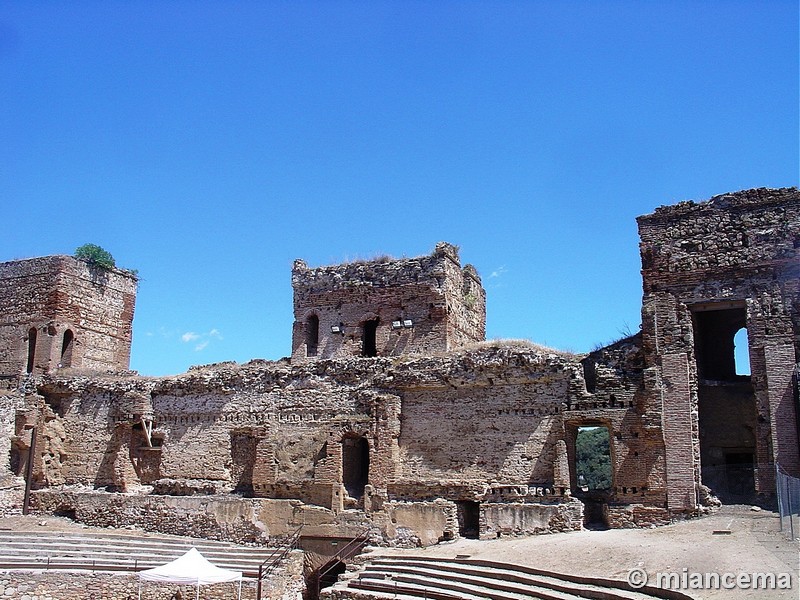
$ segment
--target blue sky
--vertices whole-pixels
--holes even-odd
[[[176,374],[195,364],[288,356],[292,325],[291,262],[300,256],[313,266],[378,255],[411,256],[428,253],[440,239],[460,245],[462,260],[476,265],[488,294],[487,337],[524,338],[571,351],[586,351],[640,325],[641,282],[635,217],[662,205],[750,187],[778,187],[798,184],[798,1],[424,2],[0,2],[0,198],[4,214],[0,260],[71,252],[88,241],[110,250],[119,265],[140,272],[131,367],[147,375]]]

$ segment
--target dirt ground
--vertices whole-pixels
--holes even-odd
[[[800,542],[788,540],[779,530],[778,514],[767,511],[754,511],[748,506],[725,506],[711,515],[654,529],[589,531],[484,541],[464,539],[427,548],[410,551],[376,548],[373,552],[384,554],[405,553],[453,558],[457,555],[468,555],[473,558],[526,565],[551,571],[625,580],[631,569],[642,569],[649,575],[651,585],[659,572],[718,573],[748,574],[753,573],[790,573],[792,588],[788,590],[751,589],[681,590],[697,599],[765,599],[800,600]],[[88,528],[64,518],[30,516],[0,519],[0,528],[26,530],[42,528],[53,531],[64,531]],[[130,531],[130,535],[156,537],[139,531]]]
[[[798,570],[800,558],[800,543],[790,541],[779,532],[778,514],[767,511],[752,511],[749,506],[725,506],[711,515],[654,529],[589,531],[484,541],[464,539],[412,552],[416,554],[453,558],[457,555],[468,555],[472,558],[525,565],[557,572],[625,580],[632,568],[644,569],[653,584],[659,572],[681,572],[685,567],[689,573],[791,573],[791,590],[750,589],[714,590],[683,589],[682,591],[697,599],[765,599],[798,600],[800,593]],[[403,551],[376,549],[380,553],[398,553]]]

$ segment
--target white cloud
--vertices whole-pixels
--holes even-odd
[[[197,333],[193,331],[186,332],[181,335],[180,338],[184,343],[194,343],[194,351],[198,352],[203,350],[208,347],[212,340],[222,340],[223,338],[221,331],[216,328],[212,328],[206,333]]]
[[[505,265],[499,267],[490,273],[489,278],[498,278],[500,277],[507,272],[507,269]]]

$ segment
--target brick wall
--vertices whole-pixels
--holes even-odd
[[[296,260],[291,274],[294,293],[294,320],[292,338],[292,358],[294,362],[335,357],[358,356],[362,354],[365,323],[377,320],[375,356],[393,356],[409,353],[426,353],[441,352],[485,339],[485,293],[476,270],[471,265],[461,266],[457,248],[447,243],[439,243],[432,255],[406,259],[379,259],[310,269],[303,260]],[[335,334],[331,330],[331,326],[340,328]],[[403,326],[392,326],[398,322]]]
[[[638,219],[644,291],[642,318],[643,345],[646,367],[654,372],[646,381],[647,391],[645,411],[663,414],[670,508],[694,508],[691,480],[701,482],[701,431],[743,426],[752,430],[756,493],[770,495],[774,489],[772,463],[776,460],[798,475],[797,410],[791,395],[791,373],[800,355],[799,305],[800,301],[800,193],[796,188],[747,190],[714,197],[705,203],[685,202],[659,209]],[[697,324],[708,321],[705,311],[716,311],[725,319],[724,311],[739,311],[748,331],[752,394],[744,407],[736,376],[711,376],[728,380],[707,382],[702,366],[706,353],[734,348],[731,339],[703,339],[710,334]],[[698,413],[698,392],[702,384],[718,386],[713,395],[718,398],[728,392],[739,408],[722,419],[715,412]],[[713,439],[731,439],[724,431],[712,431]],[[722,329],[712,335],[728,335]],[[728,449],[741,454],[742,447]],[[724,454],[726,446],[715,449]]]
[[[17,375],[30,369],[38,373],[64,366],[94,370],[126,370],[129,362],[136,289],[136,277],[128,272],[117,269],[108,270],[99,268],[69,256],[45,257],[0,263],[0,375]],[[72,344],[64,341],[68,331],[75,335]],[[29,365],[29,344],[36,345]],[[31,344],[32,328],[35,332],[35,344]]]

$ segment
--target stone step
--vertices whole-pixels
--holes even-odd
[[[109,548],[101,545],[95,546],[90,544],[80,547],[55,547],[35,543],[23,548],[0,547],[0,560],[24,557],[43,560],[52,559],[66,559],[92,561],[113,561],[123,563],[153,563],[162,564],[177,558],[189,550],[189,546],[182,549],[173,548],[166,550],[149,550],[141,551],[130,548]],[[257,569],[259,565],[273,555],[265,553],[259,556],[238,556],[234,553],[206,552],[201,548],[197,549],[211,562],[219,566],[227,565],[231,567]]]
[[[460,598],[465,594],[479,598],[495,600],[514,600],[535,598],[541,600],[651,600],[656,599],[691,600],[690,596],[674,591],[647,587],[640,590],[633,590],[623,581],[555,573],[524,566],[473,559],[454,559],[419,556],[389,555],[376,555],[367,559],[358,571],[348,573],[331,588],[343,592],[348,589],[359,590],[359,594],[369,597],[373,593],[390,593],[394,590],[417,597],[435,598],[434,593],[444,598]]]
[[[391,583],[385,583],[374,580],[356,580],[350,582],[346,589],[352,589],[364,592],[369,592],[369,597],[394,598],[405,597],[411,599],[425,598],[431,600],[487,600],[487,596],[481,595],[474,595],[461,591],[449,591],[432,589],[423,585],[397,582]]]
[[[487,566],[461,561],[445,561],[402,559],[401,560],[382,558],[370,562],[367,569],[373,565],[403,572],[413,572],[418,569],[435,569],[446,572],[450,576],[487,578],[495,582],[506,582],[510,585],[532,586],[537,589],[546,589],[569,594],[580,592],[587,598],[595,597],[604,600],[645,600],[652,599],[651,595],[632,590],[610,588],[606,585],[599,585],[566,580],[556,574],[546,574],[523,572],[510,565]]]
[[[63,554],[69,555],[84,552],[100,552],[112,555],[159,556],[178,556],[184,553],[194,546],[207,558],[215,557],[224,560],[234,559],[245,562],[260,562],[273,554],[274,549],[266,548],[256,551],[239,551],[238,549],[209,547],[191,542],[161,546],[154,542],[150,542],[146,545],[134,543],[111,543],[103,539],[93,540],[85,538],[78,541],[63,541],[32,539],[23,541],[19,540],[8,541],[0,540],[0,555],[22,553],[28,552],[34,548],[39,552],[44,552],[48,555]]]
[[[101,552],[69,553],[56,553],[38,552],[34,549],[30,552],[11,554],[0,551],[0,562],[7,564],[13,564],[23,563],[40,565],[44,568],[54,568],[62,564],[80,564],[102,566],[115,565],[133,570],[156,567],[176,559],[183,554],[165,555],[112,555]],[[251,561],[232,559],[213,559],[206,557],[214,564],[222,568],[244,571],[257,572],[262,561]]]
[[[244,546],[221,541],[178,536],[160,535],[142,532],[134,532],[123,534],[103,531],[85,532],[67,532],[32,530],[0,531],[0,542],[33,539],[48,539],[72,541],[79,541],[85,539],[95,540],[100,539],[116,542],[141,544],[145,545],[152,544],[162,547],[174,544],[183,546],[188,543],[195,546],[202,545],[207,548],[236,549],[236,550],[257,552],[262,551],[264,547],[258,546]]]
[[[177,558],[194,546],[215,565],[224,568],[242,571],[245,577],[257,576],[259,566],[276,552],[275,548],[238,546],[230,543],[190,538],[127,535],[99,532],[49,532],[37,531],[0,531],[0,569],[46,569],[50,568],[82,570],[130,571],[156,567]]]
[[[580,600],[582,596],[548,588],[540,588],[533,584],[521,584],[492,578],[490,574],[482,576],[478,576],[417,567],[413,568],[406,568],[393,566],[390,570],[374,570],[368,567],[366,571],[359,575],[359,579],[377,579],[387,581],[395,580],[404,583],[416,583],[429,587],[439,588],[448,591],[454,589],[454,586],[468,586],[472,593],[478,595],[483,595],[494,600],[518,600],[534,598],[541,600]]]

